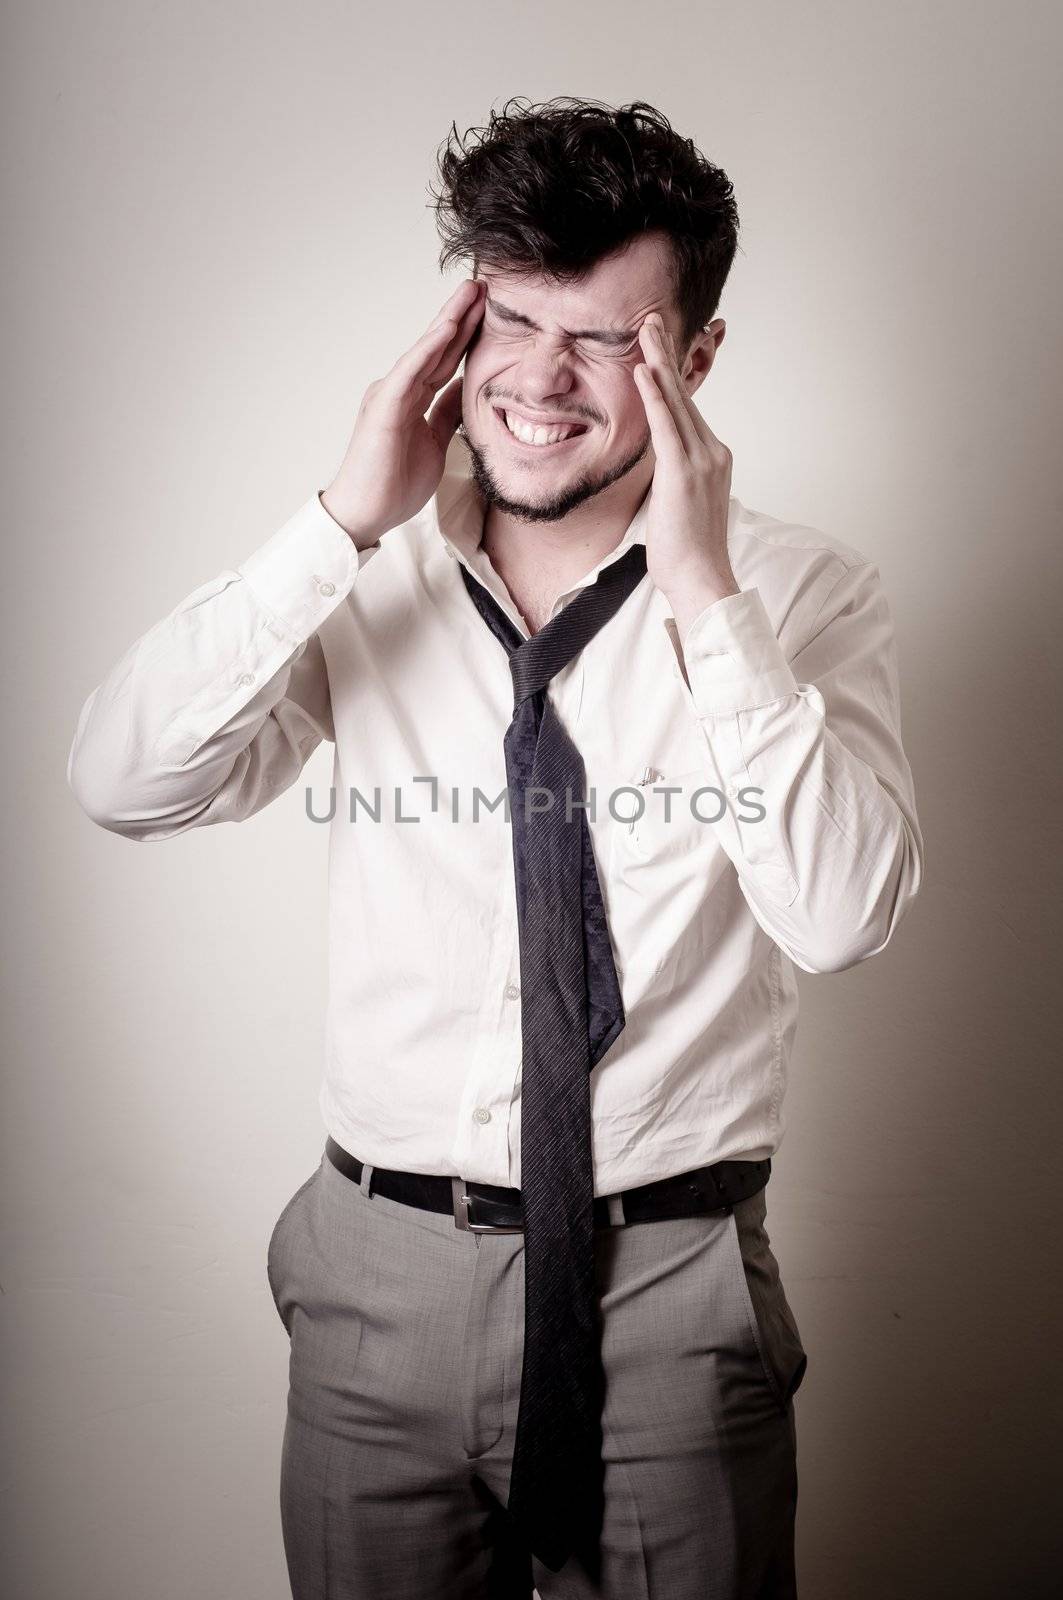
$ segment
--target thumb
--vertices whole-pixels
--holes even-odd
[[[461,418],[462,410],[463,376],[458,374],[442,391],[437,397],[427,417],[427,424],[441,448],[445,450]]]

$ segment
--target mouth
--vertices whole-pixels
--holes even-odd
[[[562,451],[578,442],[589,430],[589,425],[573,421],[548,427],[538,424],[534,425],[522,418],[519,413],[508,411],[504,408],[491,406],[498,427],[513,447],[524,452],[545,455]],[[513,432],[517,427],[521,433]],[[564,432],[564,437],[556,437]]]

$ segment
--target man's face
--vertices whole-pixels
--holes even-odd
[[[488,285],[483,318],[465,354],[462,429],[472,457],[474,478],[486,501],[525,521],[557,521],[652,456],[647,418],[632,370],[644,358],[638,337],[639,324],[655,309],[678,339],[679,325],[668,272],[670,244],[665,235],[642,235],[621,253],[598,263],[581,283],[565,286],[508,275],[504,270],[484,266],[478,275]],[[544,444],[540,428],[553,440],[556,429],[572,430],[572,436]]]

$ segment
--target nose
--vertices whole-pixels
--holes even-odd
[[[559,396],[570,395],[576,381],[572,371],[570,359],[564,348],[539,340],[523,354],[512,376],[514,390],[531,405],[546,411],[548,402]]]

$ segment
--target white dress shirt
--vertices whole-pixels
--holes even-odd
[[[291,786],[321,739],[335,744],[329,871],[329,1003],[320,1107],[325,1127],[344,1148],[374,1165],[520,1187],[521,1019],[517,920],[503,738],[513,711],[508,658],[474,607],[457,567],[465,563],[526,637],[529,630],[479,543],[484,512],[457,435],[438,491],[419,514],[361,553],[315,495],[244,561],[196,590],[136,642],[82,707],[67,773],[78,802],[97,823],[135,841],[165,840],[198,826],[249,818]],[[626,1014],[626,1027],[591,1075],[595,1195],[610,1194],[724,1158],[760,1159],[777,1151],[798,1000],[793,964],[810,973],[839,972],[884,947],[920,887],[924,851],[900,729],[898,676],[891,616],[876,565],[839,539],[750,510],[730,498],[727,550],[740,591],[705,607],[681,644],[669,604],[647,575],[604,629],[550,684],[551,701],[582,756],[595,805],[589,820]],[[554,604],[552,615],[645,533],[646,499],[613,552]],[[329,814],[330,792],[320,783],[293,814],[293,827]]]

